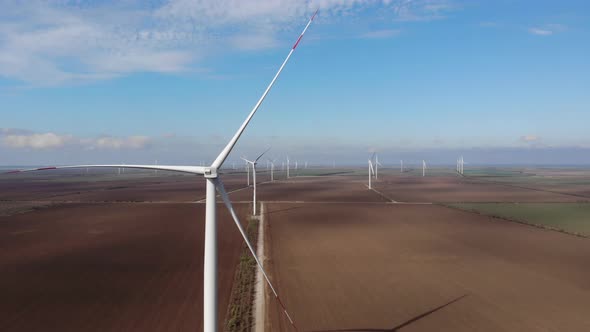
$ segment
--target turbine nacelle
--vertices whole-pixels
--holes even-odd
[[[209,178],[211,179],[216,178],[218,177],[217,168],[213,167],[206,167],[204,170],[203,174],[205,178]]]

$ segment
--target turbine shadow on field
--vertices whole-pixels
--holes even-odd
[[[358,328],[344,329],[322,330],[315,330],[311,332],[396,332],[405,327],[438,311],[468,296],[468,293],[463,295],[435,308],[425,312],[389,329],[375,328]]]

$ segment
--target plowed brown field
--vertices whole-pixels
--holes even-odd
[[[202,331],[204,204],[69,204],[27,213],[0,218],[0,331]],[[220,322],[224,319],[241,245],[241,239],[226,210],[219,204],[219,302]],[[247,205],[236,204],[237,212],[244,218]]]
[[[590,331],[590,240],[435,205],[398,204],[394,202],[572,202],[586,199],[541,188],[526,188],[451,176],[397,176],[384,172],[374,184],[376,191],[367,190],[365,176],[353,175],[285,178],[277,173],[277,182],[268,184],[269,173],[259,172],[258,200],[265,203],[266,249],[271,277],[301,331]],[[0,178],[0,331],[198,331],[202,329],[202,295],[204,204],[189,203],[205,198],[204,182],[202,178],[183,176],[89,176],[63,175]],[[225,210],[219,203],[220,321],[224,318],[242,241]],[[245,173],[223,177],[233,202],[250,202],[253,188],[245,188]],[[267,331],[292,331],[272,299],[267,300]],[[251,204],[234,204],[243,221],[250,212]]]
[[[486,217],[434,205],[354,205],[280,204],[268,203],[266,207],[266,247],[272,274],[281,295],[301,331],[590,331],[590,264],[590,240]],[[272,300],[268,300],[269,331],[292,331]]]

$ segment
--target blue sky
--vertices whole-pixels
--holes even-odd
[[[316,162],[363,162],[370,151],[380,151],[382,160],[428,159],[435,163],[453,163],[459,153],[474,162],[521,163],[590,163],[590,137],[587,130],[590,117],[590,5],[585,1],[503,1],[397,0],[381,1],[222,0],[118,1],[35,1],[25,2],[0,0],[0,157],[0,165],[91,162],[124,162],[197,163],[211,159],[237,128],[261,94],[316,6],[321,9],[318,17],[239,144],[230,160],[256,153],[271,145],[274,157],[289,155]],[[519,160],[514,159],[515,151],[525,151]]]

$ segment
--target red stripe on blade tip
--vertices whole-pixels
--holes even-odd
[[[296,48],[300,42],[303,36],[304,35],[300,35],[298,39],[294,45],[292,49],[295,50],[293,49],[297,49]]]
[[[314,13],[312,17],[311,16],[311,21],[313,21],[317,14],[319,10],[318,8]]]

